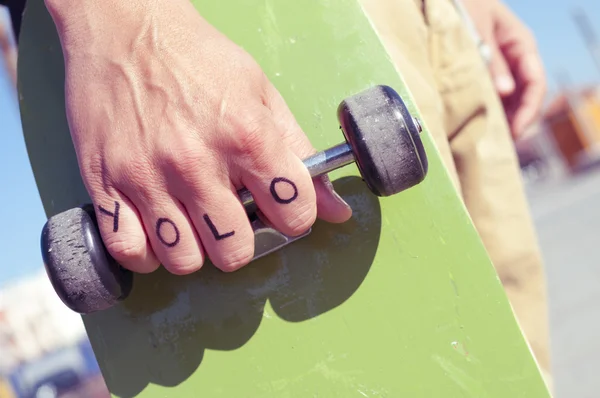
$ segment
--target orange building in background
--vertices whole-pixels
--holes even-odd
[[[568,169],[573,172],[584,168],[600,159],[600,87],[594,86],[576,90],[571,90],[562,93],[553,99],[542,116],[542,121],[549,136],[553,139],[556,148]]]

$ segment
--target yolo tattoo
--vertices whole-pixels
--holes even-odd
[[[298,195],[298,190],[296,185],[290,180],[283,177],[279,177],[273,179],[270,186],[270,191],[274,199],[279,203],[284,204],[288,204],[292,202],[297,199]],[[278,184],[282,184],[282,183],[290,186],[293,188],[294,192],[291,197],[287,198],[282,198],[278,193],[276,188]]]
[[[114,202],[115,208],[113,212],[107,210],[101,206],[100,205],[98,206],[100,213],[109,216],[113,218],[113,232],[117,232],[119,227],[119,212],[120,206],[119,202],[116,201]]]
[[[156,232],[157,236],[161,243],[168,247],[174,247],[179,243],[180,239],[180,233],[175,223],[171,220],[167,218],[158,218],[156,225]],[[170,224],[175,234],[175,238],[170,242],[166,240],[162,234],[162,229],[165,224]]]

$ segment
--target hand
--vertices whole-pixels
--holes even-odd
[[[302,162],[303,158],[315,152],[280,95],[251,57],[204,20],[188,0],[95,2],[46,1],[57,26],[65,56],[67,116],[83,179],[95,206],[101,234],[110,254],[126,268],[141,273],[152,272],[162,263],[171,273],[186,274],[199,270],[207,255],[217,268],[231,272],[248,263],[254,255],[254,236],[247,216],[236,192],[243,187],[249,189],[262,213],[282,232],[295,236],[308,229],[318,217],[330,222],[345,222],[351,215],[351,210],[333,191],[326,179],[312,180]]]
[[[507,118],[514,138],[518,139],[524,132],[537,118],[542,106],[546,88],[545,74],[534,36],[524,24],[501,2],[497,0],[462,0],[484,42],[490,47],[492,55],[490,70],[496,89],[502,98]]]

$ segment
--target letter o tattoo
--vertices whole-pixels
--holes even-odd
[[[167,218],[158,218],[156,225],[156,233],[158,238],[165,246],[170,247],[174,247],[179,243],[180,239],[180,233],[175,223],[171,220]],[[171,242],[167,242],[165,238],[161,235],[161,228],[164,223],[168,223],[173,227],[175,234],[175,239]]]
[[[298,195],[298,190],[295,184],[290,180],[282,177],[278,177],[273,179],[270,186],[270,191],[274,199],[279,203],[284,204],[288,204],[292,202],[297,199]],[[289,198],[281,198],[277,192],[276,187],[278,183],[285,183],[292,187],[294,191],[293,195]]]

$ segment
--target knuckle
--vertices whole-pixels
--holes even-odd
[[[234,127],[236,131],[233,145],[236,152],[254,157],[261,156],[270,137],[267,136],[268,132],[267,125],[269,117],[267,113],[261,110],[249,110],[242,113],[238,116]]]
[[[105,160],[99,152],[88,155],[84,155],[80,157],[80,161],[81,175],[84,183],[92,195],[102,190],[102,188],[108,185],[107,179],[109,178]]]
[[[174,184],[183,185],[187,189],[194,199],[203,199],[210,190],[216,181],[226,181],[228,173],[223,162],[219,163],[219,157],[215,155],[207,148],[194,142],[185,143],[181,142],[169,148],[163,148],[157,152],[157,165],[162,174],[165,185]],[[204,178],[203,172],[210,169],[211,176],[211,180]]]
[[[243,76],[247,76],[246,83],[248,89],[252,90],[253,93],[262,93],[269,84],[269,80],[264,71],[254,58],[252,57],[245,51],[240,48],[240,57],[237,57],[235,61],[235,72]]]
[[[146,159],[134,157],[132,158],[120,158],[114,161],[115,173],[121,176],[125,179],[130,182],[140,182],[145,180],[147,183],[147,178],[149,173],[150,167],[150,163]]]
[[[177,275],[185,275],[190,274],[199,270],[203,265],[203,260],[200,255],[194,254],[193,255],[187,254],[182,254],[180,255],[174,256],[164,263],[164,267],[171,273]]]
[[[108,251],[117,261],[129,262],[143,259],[146,251],[146,245],[145,240],[134,236],[126,235],[121,236],[113,233],[106,241],[105,244]]]
[[[315,154],[317,151],[311,143],[307,137],[301,130],[297,131],[292,128],[288,128],[284,134],[285,145],[292,150],[293,154],[297,157],[303,159]]]
[[[296,210],[290,212],[286,219],[286,223],[289,229],[290,229],[290,233],[294,235],[303,233],[313,226],[316,219],[317,214],[316,203],[308,201],[304,203],[299,204]]]
[[[186,148],[182,145],[182,149],[174,150],[163,150],[160,155],[160,162],[163,167],[178,176],[184,176],[197,175],[200,169],[199,163],[203,156],[197,148],[190,146]]]
[[[253,245],[245,244],[236,249],[230,251],[217,260],[213,261],[213,262],[216,267],[224,272],[232,272],[237,270],[247,265],[252,259],[254,255],[254,249]]]
[[[132,156],[128,157],[118,157],[111,161],[111,179],[117,185],[131,188],[135,195],[150,202],[156,195],[156,185],[160,183],[162,179],[156,172],[152,162],[142,156]]]
[[[104,158],[101,153],[97,152],[89,155],[82,155],[80,158],[82,172],[89,177],[101,177],[106,172],[105,167],[105,163]]]

